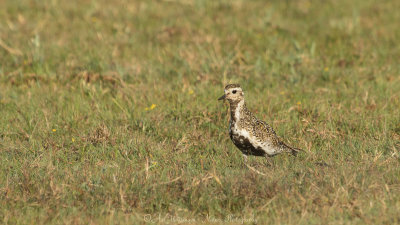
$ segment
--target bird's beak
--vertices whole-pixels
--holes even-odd
[[[220,100],[224,100],[226,97],[225,93],[224,95],[217,99]]]

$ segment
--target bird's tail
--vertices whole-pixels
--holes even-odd
[[[290,153],[295,156],[300,152],[304,151],[304,150],[297,148],[292,147],[282,142],[281,141],[281,145],[282,147],[284,152],[286,152]]]

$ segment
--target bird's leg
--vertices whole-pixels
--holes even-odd
[[[243,156],[243,166],[246,166],[247,167],[248,158],[247,157],[244,153]]]
[[[266,161],[268,165],[269,166],[273,166],[273,163],[271,158],[267,155],[265,155]]]
[[[247,163],[248,158],[247,157],[244,153],[243,155],[243,160],[246,165]]]

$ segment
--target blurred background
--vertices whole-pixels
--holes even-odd
[[[156,78],[166,81],[174,80],[176,84],[225,84],[230,79],[240,81],[247,80],[252,86],[267,85],[248,78],[267,79],[269,85],[276,85],[278,80],[285,80],[291,85],[310,79],[324,82],[337,79],[345,74],[351,75],[348,70],[356,70],[360,77],[377,76],[377,70],[397,69],[395,63],[399,56],[399,48],[397,44],[399,37],[398,27],[399,15],[393,11],[398,5],[397,1],[260,1],[125,1],[121,0],[109,1],[19,1],[1,1],[1,40],[2,74],[19,73],[32,73],[43,76],[59,77],[72,76],[83,72],[105,74],[114,74],[124,81],[144,83]],[[323,73],[331,70],[338,70],[331,74]]]

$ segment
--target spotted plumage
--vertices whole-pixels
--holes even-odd
[[[296,155],[300,149],[294,148],[287,145],[278,138],[272,127],[265,122],[257,119],[247,108],[244,99],[244,94],[239,84],[230,84],[225,87],[224,94],[219,100],[225,99],[229,101],[230,107],[230,113],[229,134],[231,139],[235,146],[241,150],[244,155],[264,156],[268,156],[270,157],[283,152],[287,152]]]

